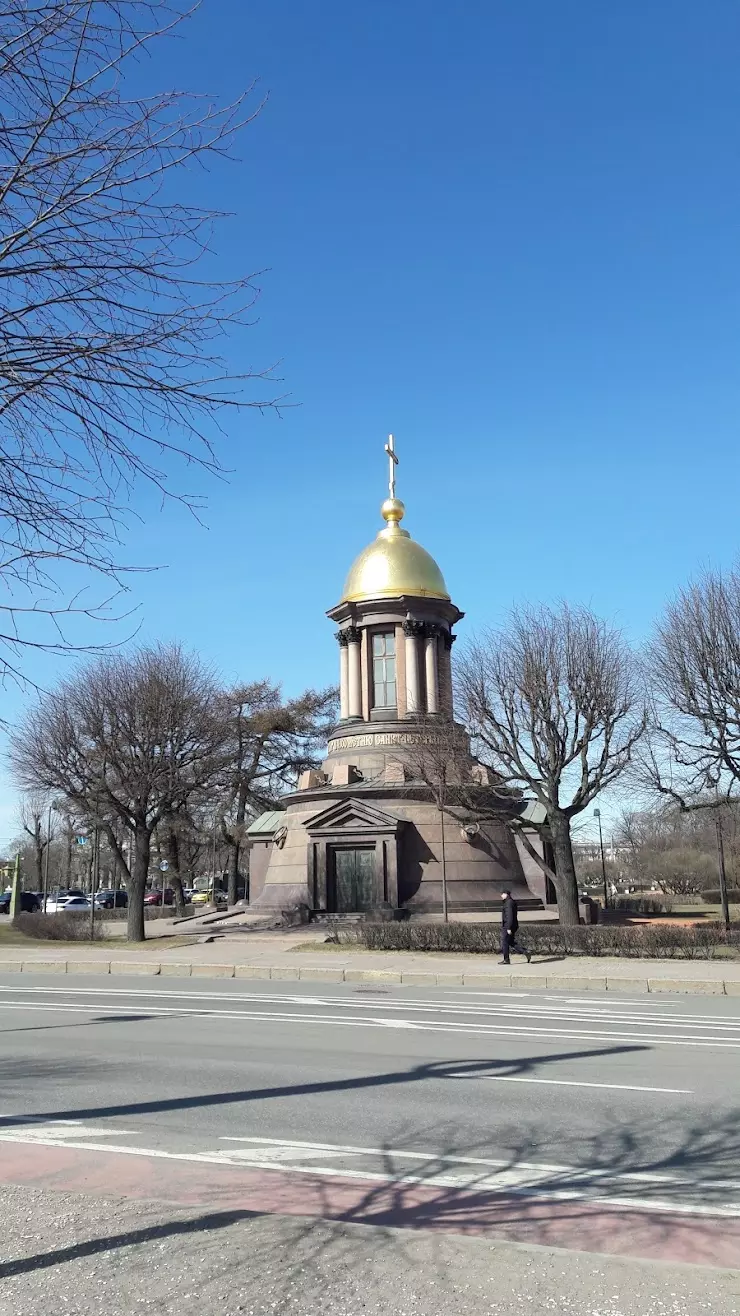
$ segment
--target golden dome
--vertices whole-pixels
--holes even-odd
[[[390,497],[382,505],[381,512],[386,524],[373,541],[355,560],[346,579],[341,603],[408,595],[450,600],[441,570],[432,557],[399,524],[406,510],[402,501]]]

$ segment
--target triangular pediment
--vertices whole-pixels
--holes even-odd
[[[401,824],[398,818],[383,811],[366,801],[354,797],[350,797],[332,803],[323,810],[306,821],[304,825],[309,833],[332,831],[362,832],[375,831],[396,832]]]

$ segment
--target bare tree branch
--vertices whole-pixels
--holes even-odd
[[[31,708],[12,737],[10,759],[17,781],[27,788],[59,792],[72,808],[103,829],[118,861],[125,864],[118,831],[128,833],[130,847],[128,936],[132,940],[144,940],[143,898],[148,874],[152,836],[158,824],[186,807],[192,797],[223,774],[227,745],[224,723],[220,715],[220,692],[210,673],[196,660],[172,645],[104,657],[65,681]]]
[[[571,838],[571,820],[624,773],[644,732],[645,714],[633,659],[620,634],[585,609],[574,609],[564,605],[557,609],[544,607],[513,611],[504,630],[485,632],[465,653],[457,666],[460,701],[473,734],[475,751],[487,759],[503,785],[531,792],[544,810],[555,854],[555,883],[561,922],[578,923],[578,893]],[[543,857],[534,856],[544,869]]]
[[[127,96],[128,75],[142,55],[173,32],[194,11],[151,0],[0,0],[0,610],[7,618],[0,635],[0,673],[23,675],[18,655],[26,643],[58,650],[74,643],[59,627],[60,618],[83,615],[98,620],[107,615],[104,602],[69,607],[48,601],[65,591],[69,565],[121,579],[118,546],[130,519],[129,496],[140,479],[199,513],[203,495],[179,491],[171,484],[172,465],[180,459],[201,475],[223,470],[214,448],[221,409],[275,406],[274,396],[250,397],[249,383],[270,376],[257,370],[233,374],[220,356],[230,331],[250,322],[258,290],[254,274],[221,283],[209,277],[214,230],[225,215],[178,199],[178,180],[190,188],[193,168],[230,155],[237,135],[261,108],[252,88],[227,106],[181,91]],[[26,626],[29,609],[57,629],[51,638]]]

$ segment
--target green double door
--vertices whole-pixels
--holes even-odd
[[[371,909],[376,904],[374,875],[375,853],[374,847],[351,849],[337,848],[332,851],[332,880],[330,886],[330,904],[332,912],[341,913],[359,912]]]

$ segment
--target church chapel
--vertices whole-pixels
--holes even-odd
[[[303,905],[316,912],[394,915],[393,911],[439,912],[442,908],[442,848],[444,844],[447,899],[449,912],[487,910],[497,906],[501,890],[508,888],[520,899],[546,901],[545,876],[503,821],[479,821],[465,809],[451,808],[442,819],[431,790],[419,776],[418,743],[436,725],[452,726],[452,652],[456,626],[465,616],[451,600],[439,565],[402,525],[406,507],[395,495],[397,456],[392,435],[385,448],[389,464],[389,496],[380,508],[384,526],[351,565],[339,602],[326,614],[337,627],[341,718],[328,739],[327,754],[319,770],[305,772],[281,809],[264,814],[249,826],[251,907],[283,909]],[[460,727],[463,769],[473,782],[486,783],[488,770],[473,760],[464,730]],[[539,837],[532,831],[529,842],[539,849]]]

